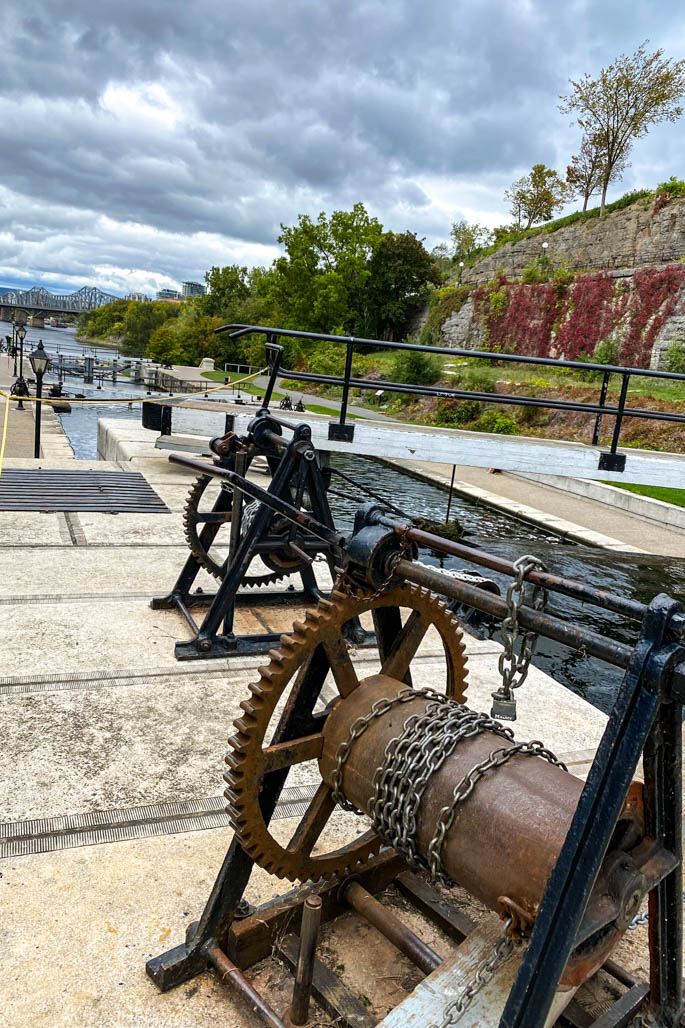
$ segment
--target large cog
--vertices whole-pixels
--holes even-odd
[[[360,685],[342,634],[344,623],[370,610],[385,607],[408,607],[411,612],[380,671],[401,681],[429,627],[436,627],[444,649],[447,671],[446,694],[459,703],[465,701],[467,670],[460,623],[442,600],[427,590],[407,583],[382,594],[349,595],[334,590],[330,600],[321,600],[316,610],[308,611],[304,622],[294,622],[293,634],[281,636],[281,649],[270,651],[270,663],[259,668],[260,680],[249,686],[251,696],[240,704],[244,714],[234,722],[236,732],[228,741],[232,748],[226,756],[227,808],[237,839],[253,860],[274,875],[292,881],[325,878],[350,872],[376,855],[381,845],[379,837],[367,831],[352,843],[329,853],[312,855],[312,851],[336,805],[328,785],[322,782],[286,847],[274,840],[263,818],[259,802],[262,778],[266,772],[317,759],[324,743],[321,733],[273,746],[264,745],[266,732],[277,704],[291,683],[297,687],[300,671],[320,645],[325,649],[339,695],[345,696]]]
[[[183,515],[184,533],[189,547],[199,564],[215,577],[221,579],[225,574],[225,566],[217,561],[202,543],[198,529],[212,519],[213,523],[230,526],[232,509],[214,514],[200,514],[199,505],[206,489],[213,480],[212,476],[200,475],[192,484],[187,497]],[[267,586],[278,582],[298,568],[284,569],[262,574],[247,574],[241,584],[246,587],[254,587]]]

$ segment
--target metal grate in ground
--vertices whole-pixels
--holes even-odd
[[[0,510],[13,511],[131,513],[171,513],[167,506],[139,472],[119,472],[88,470],[54,470],[42,469],[5,469],[0,478]]]
[[[0,824],[0,858],[46,853],[72,848],[109,843],[230,826],[230,820],[225,810],[225,798],[218,796],[198,799],[164,803]],[[278,818],[302,816],[314,795],[314,787],[301,786],[283,789],[273,817]]]

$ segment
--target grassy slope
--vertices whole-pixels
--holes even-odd
[[[637,494],[685,508],[685,490],[662,487],[656,487],[638,484],[610,482],[611,483],[605,483]]]

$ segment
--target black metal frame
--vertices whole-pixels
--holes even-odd
[[[303,424],[294,427],[278,420],[263,409],[256,416],[249,429],[250,448],[245,447],[212,467],[185,457],[173,455],[169,459],[204,474],[224,479],[225,485],[234,484],[233,490],[222,487],[200,535],[201,544],[209,549],[222,523],[211,516],[232,510],[231,530],[232,550],[226,570],[216,593],[190,592],[201,565],[191,552],[170,594],[152,600],[153,609],[178,609],[189,624],[194,638],[176,643],[175,654],[178,660],[210,659],[230,655],[263,652],[280,639],[280,633],[272,632],[244,635],[234,634],[235,606],[254,602],[256,597],[238,593],[255,555],[270,552],[284,544],[270,534],[270,525],[280,500],[290,510],[292,505],[299,506],[305,491],[311,500],[314,523],[327,529],[326,538],[306,532],[298,538],[298,545],[311,561],[317,553],[323,553],[333,577],[340,552],[334,543],[339,542],[326,494],[326,484],[312,443],[310,426]],[[259,603],[270,605],[317,602],[321,597],[313,567],[306,562],[294,573],[300,577],[302,588],[273,591],[259,597]],[[266,457],[272,477],[268,490],[263,490],[244,479],[250,460],[260,454]],[[268,496],[268,504],[262,503],[246,531],[241,536],[242,496],[248,489],[259,497]],[[191,608],[209,607],[200,625],[192,617]],[[292,432],[291,443],[285,444],[280,435],[283,427]],[[297,528],[293,523],[288,536],[294,541]]]
[[[219,328],[217,332],[231,332],[231,339],[250,334],[265,334],[270,344],[283,337],[344,344],[347,348],[344,374],[340,376],[324,375],[281,368],[278,375],[298,381],[342,387],[342,399],[339,421],[329,424],[329,440],[353,442],[355,425],[346,423],[350,389],[394,392],[461,400],[468,399],[488,403],[571,411],[596,415],[592,444],[597,446],[603,417],[610,416],[616,418],[609,452],[600,454],[598,469],[622,473],[625,467],[625,456],[617,453],[623,419],[629,417],[685,424],[685,415],[625,406],[631,376],[685,381],[685,375],[648,369],[500,353],[385,341],[360,337],[347,337],[252,325],[230,324]],[[545,366],[586,372],[593,371],[601,372],[603,376],[599,402],[594,404],[497,393],[487,393],[357,378],[352,376],[352,362],[355,346],[396,351],[412,351],[489,361]],[[621,375],[621,388],[618,404],[606,404],[606,398],[611,375]]]
[[[555,868],[551,874],[525,955],[501,1019],[499,1028],[536,1028],[544,1023],[567,960],[578,943],[578,929],[612,838],[641,754],[643,758],[647,860],[651,861],[649,883],[650,1011],[654,1028],[677,1028],[685,1011],[682,990],[682,720],[685,697],[685,649],[682,644],[683,618],[679,604],[662,594],[644,608],[640,636],[635,648],[614,644],[593,633],[563,625],[557,618],[522,607],[519,616],[524,628],[534,621],[538,632],[587,651],[627,670]],[[254,863],[234,839],[200,921],[191,926],[185,943],[148,962],[146,971],[162,992],[182,983],[215,962],[216,953],[223,951]],[[354,534],[346,550],[346,571],[378,587],[390,584],[393,567],[411,581],[426,585],[433,572],[401,557],[412,535],[423,535],[371,503],[358,511]],[[299,676],[271,744],[284,742],[319,731],[326,714],[314,715],[314,707],[330,667],[323,647],[319,647]],[[581,593],[586,601],[636,617],[637,607],[619,597],[568,580],[545,574],[547,588],[569,595]],[[640,1008],[647,988],[637,983],[596,1023],[603,1028],[616,1028]],[[444,593],[486,611],[503,602],[459,580],[442,581]],[[398,609],[379,612],[374,618],[380,654],[388,653],[402,626]],[[268,824],[289,771],[281,769],[264,776],[260,802],[264,819]],[[262,493],[263,511],[269,512],[269,494],[244,481],[242,487],[249,494]],[[301,512],[292,507],[286,516],[301,524]],[[488,556],[474,551],[474,563],[487,564]],[[284,512],[288,504],[279,498],[272,508]],[[323,524],[315,528],[325,537],[330,530]]]

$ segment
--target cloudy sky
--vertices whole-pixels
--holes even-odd
[[[645,38],[674,58],[685,57],[685,6],[678,0],[569,0],[558,7],[547,0],[202,0],[5,0],[0,15],[4,51],[0,71],[0,285],[41,283],[57,291],[92,284],[119,294],[199,280],[211,264],[269,264],[277,253],[279,223],[294,224],[298,214],[347,209],[360,200],[388,229],[416,231],[430,247],[447,238],[452,221],[462,217],[495,226],[509,220],[502,194],[510,183],[540,161],[563,171],[578,142],[578,129],[557,111],[558,96],[568,91],[568,78],[596,72],[622,52],[632,53]],[[635,146],[632,166],[612,194],[685,174],[685,119],[675,125],[659,126]]]

